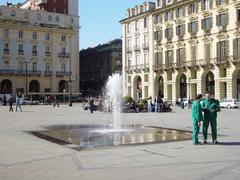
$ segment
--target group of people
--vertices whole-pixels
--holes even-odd
[[[157,96],[154,101],[153,103],[152,101],[152,97],[150,97],[147,99],[148,111],[149,112],[167,112],[171,111],[171,109],[170,105],[166,105],[168,104],[164,101],[164,99],[159,96]]]
[[[203,96],[201,94],[197,95],[196,99],[193,104],[192,107],[192,114],[193,132],[192,136],[193,144],[195,145],[208,144],[207,140],[209,124],[210,124],[212,133],[212,140],[214,144],[218,144],[217,137],[217,114],[220,110],[220,106],[219,101],[212,97],[212,93],[208,92],[206,95],[206,99],[203,100]],[[199,141],[198,136],[201,127],[202,125],[203,139],[203,143]]]

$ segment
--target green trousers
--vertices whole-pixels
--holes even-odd
[[[193,129],[192,138],[193,144],[195,144],[199,142],[198,139],[199,130],[198,121],[194,121],[193,124]]]
[[[206,141],[207,141],[208,131],[209,123],[211,127],[212,136],[212,140],[214,140],[212,141],[217,140],[217,121],[215,117],[213,118],[214,117],[210,118],[204,119],[203,124],[203,140]]]

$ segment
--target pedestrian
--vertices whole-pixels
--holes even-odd
[[[7,106],[7,102],[6,95],[4,93],[3,100],[3,106]]]
[[[9,112],[13,112],[13,106],[12,108],[13,104],[13,96],[11,95],[9,99]]]
[[[203,127],[203,143],[205,144],[209,143],[207,141],[208,131],[209,123],[210,123],[212,135],[212,140],[214,144],[218,144],[217,137],[217,112],[221,111],[220,110],[220,108],[219,101],[212,97],[212,93],[210,92],[209,91],[206,95],[206,99],[203,102],[202,107],[204,112]]]
[[[197,94],[195,101],[193,102],[192,109],[192,119],[193,127],[192,140],[194,145],[200,145],[203,143],[199,142],[198,138],[199,130],[201,126],[201,121],[203,121],[202,108],[200,103],[202,100],[202,96],[200,93],[198,96]]]
[[[17,92],[16,97],[16,113],[19,106],[19,108],[22,113],[21,103],[22,99],[22,95],[21,92]]]
[[[90,108],[90,112],[93,113],[94,109],[94,100],[92,96],[89,101]]]
[[[147,101],[148,108],[148,112],[152,112],[152,97],[149,97]]]
[[[58,100],[57,96],[54,96],[54,106],[53,104],[54,108],[57,104],[58,108],[59,106]]]

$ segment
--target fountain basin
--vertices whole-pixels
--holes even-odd
[[[168,142],[190,140],[193,134],[189,131],[185,131],[174,129],[170,129],[158,127],[135,125],[126,126],[119,130],[113,130],[111,126],[93,125],[59,125],[57,126],[52,126],[46,127],[46,130],[40,131],[30,132],[36,136],[48,140],[52,142],[71,147],[74,149],[79,150],[91,148],[108,147],[128,145],[136,145],[156,143],[163,143]]]

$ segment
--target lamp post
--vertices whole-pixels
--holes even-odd
[[[69,106],[71,107],[72,106],[72,102],[71,95],[72,95],[71,84],[73,77],[71,74],[72,73],[65,75],[64,78],[68,83],[69,93]]]
[[[25,90],[26,88],[25,95],[27,98],[28,94],[28,64],[31,63],[26,61],[24,62],[25,64]]]
[[[191,98],[191,78],[189,76],[188,80],[189,92],[189,97],[188,100],[190,104]]]

